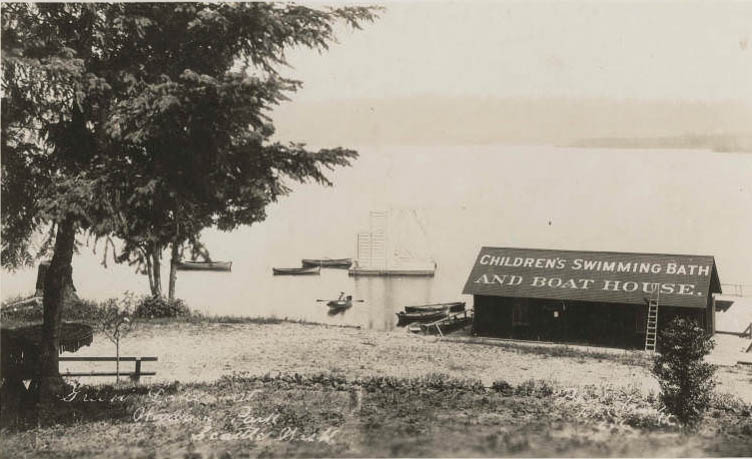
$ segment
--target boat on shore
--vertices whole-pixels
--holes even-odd
[[[398,320],[398,326],[405,325],[417,322],[431,322],[445,318],[449,313],[447,309],[442,309],[440,310],[432,310],[420,312],[402,312],[396,313]]]
[[[450,302],[448,303],[439,303],[420,305],[405,306],[404,308],[405,312],[410,313],[433,311],[440,311],[446,309],[451,313],[456,312],[460,312],[465,310],[465,302]]]
[[[273,275],[316,275],[320,274],[320,267],[301,267],[299,268],[273,268]]]
[[[182,261],[177,263],[177,270],[186,271],[231,271],[232,262],[216,261]]]
[[[322,259],[302,259],[302,265],[305,267],[317,267],[315,266],[326,268],[341,268],[345,269],[349,268],[352,264],[352,259],[350,258],[333,259],[329,258],[324,258]]]
[[[463,328],[472,323],[473,319],[473,312],[465,310],[465,311],[449,314],[445,317],[435,321],[426,323],[417,323],[411,324],[408,328],[409,331],[414,333],[435,334],[444,335]]]

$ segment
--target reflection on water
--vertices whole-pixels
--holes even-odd
[[[405,305],[455,300],[460,297],[462,278],[443,282],[450,285],[449,294],[437,299],[436,284],[443,281],[439,270],[435,278],[391,277],[350,277],[345,269],[322,269],[320,275],[304,276],[273,276],[270,270],[265,270],[246,272],[242,263],[236,267],[234,263],[232,273],[224,274],[188,271],[179,273],[178,286],[179,297],[185,298],[191,307],[207,314],[234,315],[285,318],[338,325],[353,325],[380,330],[392,330],[397,324],[396,312],[401,311]],[[340,292],[353,297],[353,305],[345,309],[332,309],[327,306],[328,301],[338,299]]]
[[[334,309],[330,308],[329,312],[326,314],[331,317],[339,315],[344,315],[345,312],[353,306],[347,306],[349,307],[336,308]]]
[[[369,308],[368,320],[364,325],[370,328],[382,330],[392,330],[396,325],[396,315],[405,305],[425,303],[430,302],[433,278],[389,277],[358,277],[353,279],[354,287],[354,294],[356,298],[365,298],[369,304],[379,305],[379,307]]]
[[[277,317],[285,317],[343,325],[359,325],[370,329],[391,330],[396,326],[397,320],[396,314],[406,305],[432,302],[432,290],[437,278],[361,277],[349,277],[346,270],[322,269],[320,276],[292,276],[288,277],[278,276],[271,278],[269,284],[271,296],[277,306],[271,314]],[[345,309],[331,309],[326,305],[326,301],[337,299],[340,292],[353,296],[353,305]]]

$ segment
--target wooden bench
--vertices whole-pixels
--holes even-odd
[[[137,383],[140,381],[141,376],[154,376],[157,372],[146,372],[141,370],[141,362],[150,362],[157,361],[158,357],[119,357],[120,362],[135,362],[135,372],[120,372],[120,375],[127,376]],[[81,362],[115,362],[119,359],[115,357],[59,357],[60,362],[70,361]],[[61,373],[61,376],[117,376],[118,372],[95,372],[69,372]]]
[[[752,339],[752,321],[747,328],[741,332],[741,336],[744,337],[750,337],[748,338]]]

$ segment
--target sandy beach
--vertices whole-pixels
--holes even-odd
[[[487,386],[499,378],[515,385],[531,379],[552,381],[565,387],[591,386],[638,388],[644,392],[657,392],[658,387],[646,364],[627,364],[643,358],[641,352],[599,348],[592,348],[592,357],[583,352],[576,356],[550,356],[543,353],[524,352],[494,340],[483,340],[461,335],[440,339],[432,336],[412,335],[403,330],[383,332],[352,328],[282,322],[275,324],[177,323],[142,324],[121,342],[121,356],[158,356],[158,362],[144,364],[144,371],[157,371],[157,376],[143,378],[145,382],[210,382],[234,372],[246,372],[251,375],[288,374],[334,373],[353,378],[384,375],[402,377],[420,376],[432,373],[444,373],[454,377],[479,379]],[[747,402],[752,402],[752,365],[719,366],[717,392],[735,394]],[[92,344],[71,355],[86,356],[115,355],[115,346],[102,335],[96,335]],[[61,372],[99,370],[106,367],[61,361]],[[110,382],[108,378],[82,378],[87,383]],[[133,363],[123,363],[121,370],[132,371]],[[614,359],[604,358],[604,354],[612,355]]]

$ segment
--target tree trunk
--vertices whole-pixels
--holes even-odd
[[[154,283],[153,272],[150,252],[147,250],[142,250],[144,257],[146,265],[146,269],[148,277],[150,291],[153,295],[155,290]]]
[[[64,384],[59,372],[59,343],[64,303],[72,285],[72,260],[75,242],[76,227],[72,219],[67,218],[58,225],[53,256],[45,277],[45,282],[43,302],[44,308],[43,318],[42,337],[40,348],[40,392],[39,397],[42,402],[52,401],[57,394],[64,389]]]
[[[119,381],[119,365],[120,361],[119,359],[120,355],[119,350],[119,336],[116,340],[116,383],[120,382]]]
[[[46,278],[46,274],[50,265],[50,261],[44,261],[39,264],[38,269],[36,287],[35,296],[42,297],[44,296]],[[66,278],[63,285],[63,301],[65,305],[70,301],[79,299],[78,298],[72,278],[72,270]]]
[[[161,279],[161,250],[158,249],[156,245],[152,245],[151,255],[152,257],[152,267],[153,271],[154,287],[152,291],[153,296],[162,296]]]
[[[179,248],[179,244],[174,241],[171,245],[171,260],[169,280],[169,286],[168,297],[171,301],[175,299],[175,291],[177,275],[177,266],[180,260]]]

